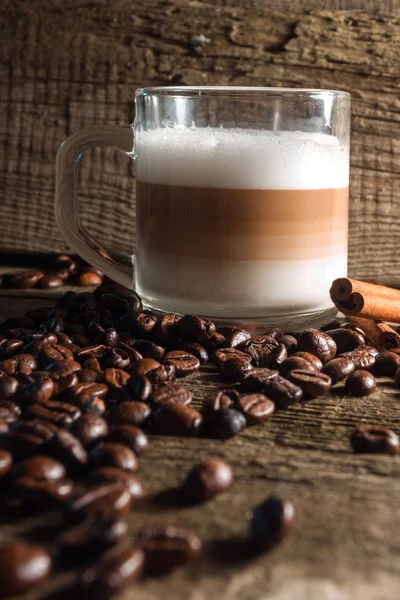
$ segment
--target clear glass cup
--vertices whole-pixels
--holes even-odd
[[[261,327],[272,324],[288,328],[319,325],[336,312],[330,300],[329,289],[333,280],[347,275],[348,198],[350,121],[350,94],[342,91],[302,89],[235,87],[154,87],[137,90],[135,122],[130,126],[100,126],[86,129],[68,138],[62,145],[57,156],[56,193],[56,217],[63,236],[74,251],[114,280],[138,292],[146,308],[159,312],[191,313],[210,318],[219,324],[230,323]],[[132,256],[107,250],[99,245],[79,223],[77,195],[77,165],[85,149],[97,145],[115,146],[136,161],[136,253]]]

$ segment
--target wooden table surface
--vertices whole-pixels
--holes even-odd
[[[149,523],[180,524],[196,532],[203,541],[203,551],[199,561],[164,578],[147,579],[129,588],[121,598],[128,600],[229,600],[393,600],[398,598],[400,589],[400,459],[381,455],[355,455],[349,445],[350,434],[359,423],[384,424],[400,434],[400,390],[387,380],[375,393],[366,398],[350,398],[339,388],[322,398],[291,407],[274,415],[266,424],[249,428],[236,438],[225,442],[211,440],[153,436],[148,453],[140,461],[139,477],[146,495],[129,516],[130,533]],[[201,506],[186,508],[172,506],[162,499],[162,492],[179,483],[192,463],[207,457],[220,457],[229,462],[234,471],[235,481],[230,491]],[[271,553],[250,559],[246,556],[244,540],[248,530],[252,508],[271,494],[293,500],[297,516],[294,534]],[[0,543],[16,535],[30,535],[46,524],[45,539],[54,539],[57,515],[11,521],[8,514],[0,516]],[[46,292],[16,293],[0,291],[0,317],[18,315],[35,306],[51,305],[54,301]],[[209,369],[184,381],[195,392],[196,403],[219,384],[214,372]],[[72,580],[74,573],[64,572],[54,576],[48,586],[25,597],[30,599],[54,597],[55,590]]]

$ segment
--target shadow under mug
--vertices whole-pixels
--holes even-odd
[[[81,257],[117,282],[136,291],[147,309],[162,313],[195,314],[223,323],[282,326],[289,328],[320,325],[336,312],[329,298],[329,289],[333,280],[347,275],[350,95],[343,91],[242,87],[155,87],[136,91],[136,119],[132,126],[97,126],[86,129],[68,138],[58,151],[56,174],[56,219],[66,241]],[[98,145],[116,147],[136,161],[136,253],[132,256],[108,250],[100,246],[80,224],[77,195],[77,168],[79,160],[86,149]]]

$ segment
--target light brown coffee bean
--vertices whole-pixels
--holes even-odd
[[[162,365],[159,362],[153,359],[149,358],[144,358],[133,363],[130,368],[132,375],[140,375],[144,376],[144,375],[148,376],[149,373]]]

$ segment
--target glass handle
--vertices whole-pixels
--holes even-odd
[[[56,166],[55,213],[57,223],[65,240],[76,253],[89,263],[117,282],[129,288],[133,287],[133,268],[132,255],[104,248],[96,241],[82,225],[80,221],[78,207],[77,178],[78,164],[85,150],[94,146],[111,146],[128,153],[132,153],[134,145],[134,134],[132,126],[94,126],[83,130],[65,140],[57,153]]]

